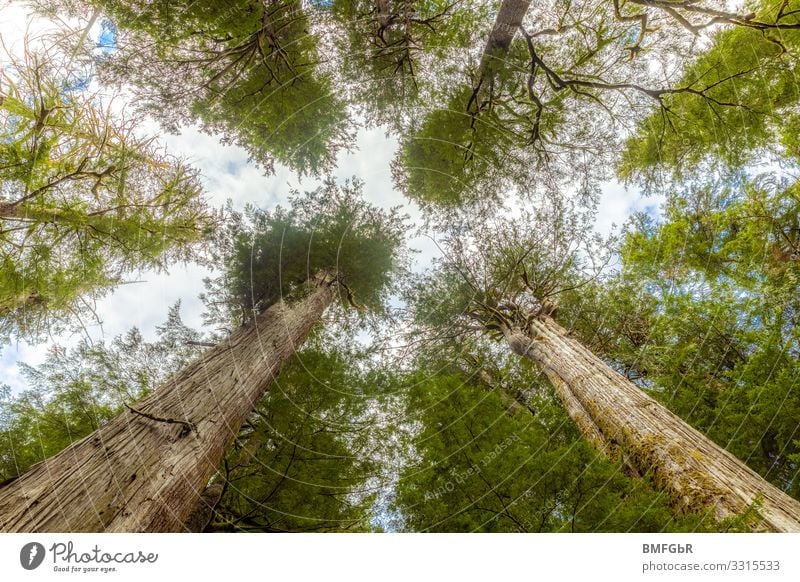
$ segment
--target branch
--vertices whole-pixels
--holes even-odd
[[[740,103],[721,101],[708,95],[707,91],[723,83],[738,77],[751,73],[754,69],[738,72],[717,81],[701,89],[695,89],[691,85],[677,88],[666,88],[652,89],[628,82],[613,83],[600,80],[590,80],[575,78],[565,78],[558,74],[545,63],[537,53],[530,34],[522,30],[527,42],[532,68],[538,66],[544,71],[550,84],[554,91],[558,92],[566,88],[580,95],[589,96],[589,94],[576,90],[576,87],[603,90],[613,90],[617,91],[632,90],[639,92],[659,102],[664,108],[663,99],[665,95],[686,93],[698,96],[717,105],[727,107],[738,107],[750,110],[750,108]]]

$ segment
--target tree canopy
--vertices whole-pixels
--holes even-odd
[[[93,310],[92,301],[140,269],[166,269],[177,260],[198,260],[211,270],[203,297],[207,329],[185,327],[175,305],[152,341],[136,329],[110,341],[51,348],[43,365],[22,367],[28,391],[3,389],[0,416],[0,480],[9,480],[129,412],[154,423],[181,424],[174,450],[198,425],[174,418],[129,407],[179,374],[192,389],[208,361],[230,397],[246,384],[253,389],[201,421],[236,410],[236,426],[213,442],[216,456],[197,472],[210,501],[200,527],[205,531],[445,531],[528,532],[800,530],[800,364],[798,127],[799,0],[757,0],[738,7],[705,0],[491,0],[398,0],[134,2],[62,0],[48,9],[85,17],[86,29],[57,45],[69,58],[28,51],[0,76],[0,336],[38,339]],[[208,209],[197,170],[142,134],[138,117],[147,115],[172,132],[194,125],[226,144],[238,144],[267,175],[283,165],[312,186],[288,188],[280,203]],[[337,164],[363,128],[384,130],[397,146],[389,165],[395,189],[409,201],[417,222],[365,195],[365,182],[377,171],[370,151],[359,152],[362,178],[334,179]],[[607,235],[597,234],[597,219],[612,215],[610,185],[616,179],[638,190],[625,196],[656,195],[660,201]],[[412,269],[410,241],[426,236],[437,257]],[[102,92],[110,87],[130,96],[137,123]],[[101,20],[107,37],[103,52],[88,33]],[[726,463],[733,486],[709,468]]]
[[[332,85],[316,35],[311,32],[313,22],[306,7],[299,0],[214,2],[135,4],[113,0],[91,2],[112,20],[118,33],[115,50],[106,56],[101,68],[110,78],[133,86],[140,108],[174,131],[189,123],[197,123],[206,131],[245,148],[255,162],[271,172],[275,160],[303,174],[320,174],[332,168],[336,153],[351,142],[344,102]]]
[[[625,145],[619,166],[620,176],[630,178],[658,168],[685,174],[710,157],[720,161],[730,168],[738,168],[754,161],[768,151],[796,157],[796,120],[793,111],[798,100],[796,79],[798,63],[794,55],[800,41],[797,14],[776,3],[766,3],[763,14],[768,21],[781,23],[787,27],[772,31],[747,27],[725,29],[714,35],[711,46],[683,70],[679,85],[688,88],[702,88],[702,95],[689,91],[662,96],[662,108],[645,119]],[[778,10],[785,12],[786,16],[777,20]],[[685,139],[686,132],[691,132],[692,140]]]
[[[397,281],[406,267],[404,219],[397,209],[383,210],[366,202],[361,194],[363,183],[355,179],[340,185],[329,179],[317,189],[301,193],[296,191],[290,197],[290,207],[264,210],[252,206],[247,208],[244,215],[236,213],[227,229],[218,236],[217,259],[226,269],[222,276],[209,282],[209,291],[206,295],[211,313],[220,312],[219,321],[242,321],[284,298],[292,298],[305,289],[304,284],[323,272],[335,278],[341,289],[341,301],[354,307],[380,310],[386,298],[397,286]],[[227,311],[233,310],[232,315],[221,315]]]

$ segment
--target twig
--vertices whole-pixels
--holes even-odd
[[[212,342],[198,341],[190,340],[186,340],[183,344],[190,346],[208,347],[211,348],[216,347],[217,344]]]
[[[196,433],[198,432],[195,424],[189,421],[170,418],[161,417],[150,414],[139,410],[124,402],[125,407],[134,413],[154,421],[172,424],[180,424],[184,426],[180,436],[184,436],[190,432],[194,431]]]

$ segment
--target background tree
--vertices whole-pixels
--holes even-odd
[[[329,11],[333,25],[340,83],[347,87],[348,100],[369,123],[388,126],[399,131],[407,122],[415,107],[420,106],[426,98],[431,86],[437,83],[437,70],[448,66],[470,47],[477,24],[486,18],[487,7],[482,4],[469,3],[461,0],[437,0],[432,2],[413,0],[367,0],[355,1],[344,0],[331,2]]]
[[[498,88],[506,77],[506,61],[512,42],[528,10],[530,2],[523,0],[504,0],[499,7],[494,22],[474,71],[456,73],[458,88],[455,92],[449,85],[435,97],[434,104],[446,99],[447,107],[433,110],[420,122],[412,122],[393,167],[395,180],[407,196],[422,203],[438,202],[449,206],[473,195],[476,182],[491,183],[503,179],[501,169],[510,170],[511,164],[503,163],[504,142],[511,138],[499,122],[495,110]],[[465,75],[469,80],[469,85],[462,85]]]
[[[774,107],[785,108],[795,99],[792,81],[797,60],[791,47],[798,28],[797,14],[784,2],[763,2],[754,13],[732,13],[696,3],[603,2],[550,2],[531,7],[512,29],[518,33],[497,57],[503,63],[492,69],[490,90],[484,90],[484,60],[467,60],[460,77],[451,74],[451,86],[422,108],[405,133],[394,167],[397,185],[412,199],[441,206],[454,206],[479,200],[494,192],[508,192],[512,186],[526,192],[536,183],[568,189],[577,180],[595,182],[610,179],[627,131],[635,131],[638,122],[651,113],[650,145],[628,145],[631,164],[655,158],[660,140],[675,140],[674,149],[699,148],[701,142],[713,139],[718,118],[725,126],[757,128],[769,123]],[[681,146],[683,133],[665,127],[678,120],[699,126],[697,145]],[[769,91],[741,90],[748,85],[754,88],[766,78]],[[697,37],[711,39],[713,47],[705,53]],[[498,9],[498,25],[507,3]],[[765,141],[756,135],[753,144]],[[755,51],[747,52],[753,39]]]
[[[620,369],[667,407],[737,455],[777,487],[798,497],[797,433],[800,416],[797,400],[797,261],[792,258],[797,229],[798,202],[795,183],[744,178],[699,186],[667,201],[661,221],[639,216],[632,224],[622,246],[622,269],[613,284],[565,299],[571,303],[569,325],[592,349],[617,363]]]
[[[341,290],[342,301],[355,292],[367,298],[379,296],[380,291],[370,288],[369,281],[386,282],[386,277],[359,277],[358,265],[367,270],[402,266],[403,225],[395,213],[380,212],[361,201],[357,186],[338,188],[330,181],[323,189],[295,198],[291,223],[306,233],[284,252],[307,267],[304,285],[295,285],[285,296],[266,294],[273,281],[250,277],[250,262],[236,263],[244,245],[255,259],[273,249],[256,246],[261,237],[255,230],[252,247],[247,234],[235,240],[231,266],[245,272],[230,272],[224,281],[231,281],[235,293],[237,280],[251,280],[251,296],[260,300],[247,303],[255,309],[243,325],[128,410],[95,432],[0,489],[0,528],[6,531],[32,530],[147,531],[181,530],[240,428],[287,360],[295,353]],[[341,225],[337,220],[326,223],[325,217],[340,217],[342,207],[349,213],[348,227],[335,248],[326,248],[326,254],[313,253],[314,239],[329,240],[324,229]],[[347,253],[348,241],[369,240],[368,246],[385,260],[359,264],[363,257]],[[113,487],[105,480],[83,478],[92,468],[111,479]],[[266,220],[255,226],[283,231],[283,224]],[[57,505],[68,509],[55,513],[50,510]],[[82,470],[73,470],[77,458]],[[328,262],[314,262],[323,255]],[[280,264],[281,255],[271,257]],[[263,240],[275,240],[264,234]],[[232,313],[242,312],[242,305]]]
[[[137,124],[114,113],[112,101],[103,106],[99,95],[88,90],[88,73],[70,65],[55,49],[47,53],[26,52],[20,59],[13,57],[0,78],[0,295],[0,335],[34,337],[55,329],[58,320],[88,312],[94,298],[124,281],[124,276],[138,269],[161,269],[171,262],[191,258],[192,244],[204,237],[214,221],[205,204],[197,172],[180,160],[165,154],[151,138],[140,138]]]
[[[654,178],[655,173],[674,173],[675,177],[687,176],[706,165],[712,159],[730,169],[754,163],[766,155],[797,157],[797,116],[792,112],[799,96],[796,81],[799,63],[797,54],[800,38],[796,9],[785,2],[760,2],[758,18],[774,24],[773,28],[757,27],[756,17],[746,21],[754,26],[740,26],[719,31],[708,49],[680,72],[679,86],[698,88],[705,86],[704,99],[689,91],[661,96],[662,108],[649,116],[639,124],[634,135],[626,141],[619,165],[619,173],[624,178]],[[684,139],[689,132],[693,139]]]
[[[434,326],[450,319],[448,334],[490,333],[503,340],[513,352],[537,363],[550,381],[569,414],[585,437],[638,471],[642,475],[651,475],[656,484],[669,493],[672,503],[680,510],[691,512],[711,508],[718,520],[742,513],[755,504],[760,504],[762,527],[782,531],[797,530],[800,505],[751,471],[739,460],[668,411],[583,346],[553,319],[558,309],[553,297],[597,277],[599,264],[586,263],[594,244],[582,235],[581,215],[564,207],[562,200],[556,199],[546,214],[535,217],[524,214],[519,222],[501,218],[502,228],[485,220],[470,231],[462,231],[449,242],[439,275],[425,282],[419,291],[418,318]]]

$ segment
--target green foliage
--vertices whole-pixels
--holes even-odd
[[[630,229],[622,248],[623,268],[618,280],[593,289],[583,288],[562,303],[562,311],[572,327],[593,349],[616,363],[621,370],[681,417],[746,462],[768,480],[796,497],[800,496],[800,470],[796,435],[800,414],[797,383],[800,378],[800,355],[797,242],[800,207],[797,184],[741,180],[718,185],[702,185],[667,203],[662,223],[642,218]]]
[[[226,480],[225,490],[208,531],[254,531],[269,532],[292,531],[362,531],[370,529],[370,512],[376,489],[368,487],[368,480],[378,471],[370,434],[371,422],[367,414],[374,390],[358,367],[353,355],[338,351],[324,352],[312,347],[299,352],[284,370],[261,401],[226,458],[222,472]]]
[[[581,440],[575,428],[532,370],[522,376],[535,388],[531,402],[535,415],[524,409],[511,414],[498,393],[502,388],[489,389],[457,373],[419,374],[409,379],[406,415],[419,422],[419,431],[413,435],[414,461],[401,473],[395,503],[409,531],[553,532],[632,531],[703,531],[708,525],[701,515],[675,516],[669,507],[665,496],[653,492],[645,482],[626,477],[619,466],[611,463]]]
[[[685,68],[678,86],[704,90],[703,95],[684,93],[663,96],[663,109],[650,114],[639,126],[634,136],[627,141],[617,170],[623,178],[646,177],[655,170],[671,170],[677,175],[684,175],[710,156],[730,167],[739,167],[756,159],[767,149],[774,149],[782,135],[786,153],[797,156],[794,110],[800,96],[796,81],[800,66],[795,54],[800,46],[800,31],[788,28],[779,30],[763,31],[742,27],[721,29],[714,37],[711,47]],[[760,17],[763,22],[774,22],[778,9],[783,3],[776,0],[766,0],[758,3]],[[797,2],[789,2],[784,7],[785,17],[779,22],[788,27],[798,24]]]
[[[71,350],[55,346],[51,348],[44,363],[36,368],[20,364],[29,388],[13,398],[7,393],[0,403],[0,481],[12,478],[26,471],[30,466],[55,454],[92,432],[122,412],[124,403],[132,403],[152,391],[170,375],[180,370],[197,355],[198,349],[185,342],[200,340],[199,334],[183,325],[177,304],[170,309],[167,321],[157,329],[158,339],[154,342],[147,342],[136,327],[107,343],[83,341]]]
[[[486,185],[495,181],[491,190],[480,190],[483,196],[502,191],[502,183],[503,153],[513,142],[513,138],[498,120],[493,111],[482,112],[480,116],[465,109],[473,89],[466,88],[452,97],[446,108],[434,110],[427,116],[419,130],[404,137],[397,159],[393,165],[395,180],[407,197],[424,204],[431,203],[446,206],[454,206],[475,198],[480,185]]]
[[[227,272],[222,279],[212,283],[211,300],[232,310],[234,320],[249,317],[253,311],[263,310],[283,298],[292,298],[304,291],[306,283],[322,272],[333,274],[342,286],[341,300],[378,311],[394,285],[394,279],[404,268],[404,220],[396,210],[384,211],[367,203],[361,196],[362,182],[347,182],[340,186],[329,179],[322,187],[302,194],[294,191],[289,208],[278,207],[271,211],[248,208],[246,221],[241,221],[230,238],[221,241],[223,258]]]
[[[797,24],[796,2],[759,2],[759,15],[720,29],[704,52],[681,15],[695,7],[556,1],[537,5],[509,49],[478,55],[498,2],[482,3],[474,14],[464,2],[401,0],[332,2],[317,10],[294,0],[172,3],[93,0],[119,27],[118,48],[101,61],[103,78],[132,84],[141,106],[173,131],[190,122],[245,148],[268,171],[276,160],[303,174],[326,173],[352,138],[346,106],[401,135],[393,175],[402,192],[428,210],[455,208],[520,194],[526,203],[516,219],[477,206],[445,228],[445,260],[408,290],[418,370],[405,374],[393,368],[364,372],[369,362],[319,343],[297,355],[255,410],[218,473],[226,488],[209,529],[216,531],[336,531],[373,529],[376,512],[399,516],[405,530],[418,531],[697,531],[712,527],[710,515],[675,516],[664,497],[588,447],[535,370],[503,354],[490,340],[512,325],[521,329],[534,318],[552,315],[629,379],[782,488],[800,497],[798,280],[800,189],[734,176],[724,184],[699,185],[687,178],[688,190],[670,199],[661,224],[640,216],[624,240],[620,276],[599,279],[610,245],[589,234],[594,213],[592,180],[606,176],[625,130],[655,105],[627,143],[617,170],[626,179],[669,168],[684,177],[711,161],[741,168],[782,140],[781,155],[798,156],[796,31],[756,27],[782,16],[783,25]],[[29,313],[38,305],[67,310],[86,289],[113,285],[136,265],[160,266],[169,253],[197,235],[196,176],[179,162],[158,158],[149,142],[136,140],[58,85],[44,83],[33,101],[7,90],[2,104],[8,133],[0,141],[0,224],[15,220],[26,226],[1,232],[8,240],[0,283],[0,318]],[[237,325],[284,298],[297,299],[320,272],[335,276],[344,303],[382,311],[405,265],[403,220],[363,202],[359,181],[338,186],[330,180],[313,192],[294,193],[288,208],[250,209],[217,229],[213,261],[223,271],[206,296],[211,320]],[[0,407],[3,479],[14,475],[113,418],[124,401],[138,397],[188,360],[180,339],[147,343],[134,331],[110,344],[55,351],[40,370],[25,369],[34,388]],[[390,505],[376,494],[393,454],[375,444],[401,440],[402,466]],[[389,409],[399,401],[405,407],[399,425],[372,432],[378,402]],[[177,208],[191,208],[191,236],[168,230]],[[474,348],[481,352],[479,373],[452,363]],[[141,188],[143,199],[117,198],[133,184]],[[197,337],[174,321],[175,338]],[[720,526],[744,529],[749,514]],[[322,58],[332,47],[338,62]]]
[[[591,197],[580,195],[569,198],[556,196],[538,200],[537,207],[520,209],[519,216],[494,215],[472,223],[469,227],[456,224],[442,246],[444,258],[436,262],[435,268],[410,286],[407,294],[415,322],[435,336],[443,328],[448,330],[446,338],[456,334],[471,335],[499,332],[499,324],[525,326],[524,319],[533,316],[548,303],[557,302],[560,295],[567,290],[582,286],[586,281],[597,277],[610,258],[611,244],[591,231],[591,226],[595,211],[591,203]]]
[[[256,162],[271,171],[274,159],[301,173],[319,174],[331,169],[337,152],[351,142],[344,102],[332,89],[330,77],[321,71],[317,37],[309,33],[312,23],[300,0],[279,0],[271,2],[244,0],[222,3],[212,0],[184,3],[133,3],[114,0],[96,0],[91,3],[106,13],[120,31],[119,50],[108,57],[103,70],[115,80],[133,84],[141,108],[175,132],[182,124],[196,122],[207,132],[244,147]]]
[[[706,6],[599,2],[551,2],[534,4],[508,50],[498,49],[494,62],[486,52],[478,59],[463,58],[463,63],[435,70],[441,78],[433,97],[419,104],[402,135],[401,150],[395,162],[395,181],[407,196],[426,205],[453,207],[484,199],[502,199],[513,186],[525,193],[546,182],[568,189],[578,181],[607,181],[614,166],[622,177],[633,178],[657,168],[685,172],[713,155],[733,166],[749,162],[781,140],[784,154],[797,155],[797,88],[798,2],[766,0],[756,3],[752,14],[720,11]]]
[[[337,41],[339,74],[346,88],[350,101],[369,122],[400,129],[415,107],[421,106],[432,82],[431,70],[444,66],[461,51],[468,48],[477,24],[486,19],[486,7],[473,5],[462,0],[388,0],[377,2],[370,0],[334,0],[328,10],[337,29]]]
[[[0,85],[0,291],[0,335],[6,337],[12,334],[35,338],[55,326],[52,320],[84,310],[86,299],[120,283],[125,275],[137,269],[162,268],[172,261],[191,257],[192,244],[202,238],[213,222],[203,200],[197,173],[181,161],[164,155],[150,138],[136,137],[137,125],[115,117],[90,93],[65,89],[78,72],[63,68],[48,55],[26,53],[24,60],[13,61]]]

